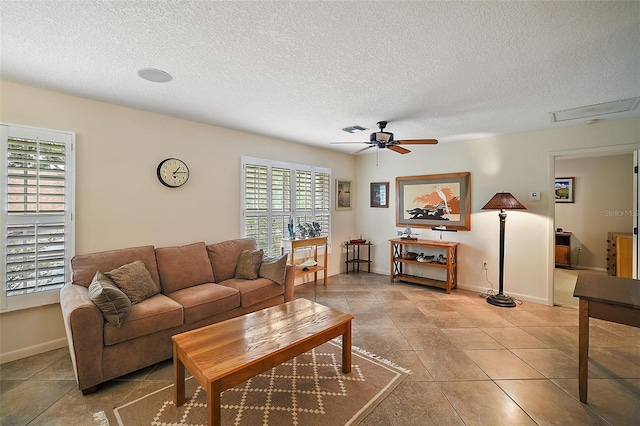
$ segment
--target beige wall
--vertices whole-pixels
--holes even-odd
[[[76,132],[77,177],[76,190],[76,254],[149,244],[160,247],[202,241],[208,243],[240,237],[240,197],[241,155],[331,168],[334,177],[356,180],[355,157],[335,152],[127,108],[9,82],[1,81],[0,122]],[[64,343],[64,333],[59,306],[51,307],[0,314],[0,360],[4,361]],[[177,157],[185,161],[190,169],[190,179],[184,187],[177,189],[165,188],[156,178],[156,167],[161,160],[168,157]],[[356,207],[350,211],[332,211],[332,253],[341,252],[338,243],[350,237],[355,226]],[[337,274],[341,265],[339,256],[329,256],[329,275]]]
[[[356,157],[212,126],[149,113],[8,82],[0,82],[0,122],[77,132],[77,254],[143,244],[166,246],[199,241],[212,242],[240,236],[240,157],[244,155],[332,168],[334,178],[352,179],[355,186],[354,210],[332,212],[332,250],[329,263],[329,275],[337,274],[342,268],[344,258],[339,243],[359,235],[372,241],[373,272],[389,274],[389,239],[395,237],[395,176],[471,171],[472,193],[472,231],[445,234],[443,238],[461,242],[459,257],[459,287],[482,291],[490,288],[479,268],[483,260],[489,260],[489,279],[498,287],[498,212],[480,210],[496,191],[510,191],[529,209],[525,212],[509,212],[507,220],[505,278],[505,290],[525,300],[546,303],[552,302],[553,228],[553,156],[558,152],[610,146],[628,150],[640,147],[640,119],[605,121],[589,126],[562,127],[554,130],[483,138],[463,142],[412,147],[412,154],[403,155],[381,150],[377,167],[375,153]],[[58,305],[0,315],[0,362],[62,345],[64,334]],[[191,177],[187,185],[178,190],[166,188],[159,184],[155,175],[156,166],[163,158],[177,156],[189,164]],[[369,208],[369,182],[390,182],[390,209]],[[439,234],[430,230],[418,230],[424,239],[437,239]],[[528,191],[542,192],[542,200],[537,202],[527,200]],[[48,323],[44,330],[37,324]]]
[[[596,124],[561,127],[551,130],[491,137],[432,146],[411,146],[411,154],[401,155],[388,151],[380,151],[377,167],[375,153],[358,157],[357,222],[359,233],[374,243],[373,268],[378,273],[389,274],[389,239],[396,235],[395,216],[395,177],[458,172],[471,172],[471,232],[444,233],[443,239],[461,243],[458,259],[459,287],[477,291],[485,291],[491,287],[481,269],[482,261],[489,260],[488,277],[496,290],[498,286],[499,244],[499,220],[497,211],[485,211],[481,209],[496,192],[505,191],[510,192],[527,207],[527,211],[510,211],[506,219],[505,266],[504,284],[505,291],[523,300],[549,304],[553,303],[554,231],[554,209],[553,184],[555,156],[595,151],[630,151],[640,148],[640,118],[614,121],[602,121]],[[390,181],[390,209],[369,208],[369,183]],[[440,233],[427,229],[415,229],[422,239],[438,239]],[[528,201],[528,193],[534,191],[541,192],[541,201]]]
[[[562,227],[572,234],[571,262],[578,267],[606,269],[607,231],[631,233],[633,225],[632,209],[633,173],[633,154],[627,154],[570,159],[560,159],[555,162],[556,177],[575,177],[574,203],[555,203],[555,227]],[[579,244],[582,248],[579,257],[576,248]]]

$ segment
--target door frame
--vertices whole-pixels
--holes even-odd
[[[555,163],[556,159],[570,159],[627,154],[634,154],[634,157],[640,157],[640,142],[635,144],[613,145],[612,146],[553,151],[549,151],[549,159],[548,192],[549,196],[548,211],[549,222],[548,235],[548,264],[551,266],[548,268],[547,305],[554,306],[554,291],[555,285],[554,280],[555,258],[555,202],[551,195],[555,193]],[[637,235],[634,235],[634,253],[636,262],[634,262],[634,278],[638,279],[638,242]],[[634,205],[637,210],[638,203],[638,176],[636,173],[633,188]],[[634,226],[638,227],[638,216],[636,213],[634,221]]]

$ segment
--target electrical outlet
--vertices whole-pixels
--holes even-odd
[[[582,248],[579,244],[577,247],[577,251],[580,252],[582,251]]]
[[[483,259],[482,265],[482,269],[484,270],[488,270],[488,261],[484,260]]]

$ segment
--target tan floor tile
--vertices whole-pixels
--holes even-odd
[[[596,325],[590,325],[589,330],[589,343],[590,347],[634,347],[638,348],[638,353],[640,357],[640,338],[625,338],[618,335],[611,331]]]
[[[573,331],[573,329],[569,330],[564,327],[553,326],[549,327],[541,327],[538,326],[534,327],[520,327],[525,331],[552,347],[561,348],[565,347],[570,348],[578,348],[578,333]]]
[[[489,381],[481,382],[467,381],[465,382],[438,382],[439,387],[451,403],[466,425],[535,425],[528,415],[506,395],[494,382]]]
[[[416,352],[418,356],[429,372],[435,381],[489,380],[489,378],[463,351],[457,350],[425,350]]]
[[[631,394],[640,399],[640,379],[609,379],[610,381]]]
[[[9,362],[0,365],[0,377],[3,380],[24,380],[45,369],[66,356],[69,357],[69,349],[66,347],[35,355],[30,357]]]
[[[459,313],[454,311],[434,311],[428,310],[422,307],[418,309],[428,317],[430,322],[434,324],[438,327],[447,328],[475,327],[473,323]]]
[[[620,348],[589,348],[589,362],[596,368],[605,375],[606,378],[640,378],[640,365],[632,354],[635,354],[636,348],[629,348],[625,351]]]
[[[417,313],[409,313],[391,314],[390,316],[395,325],[399,328],[417,328],[421,327],[432,328],[436,328],[437,326],[433,320],[433,318],[428,316],[421,312]]]
[[[387,353],[388,359],[393,361],[396,364],[411,371],[411,374],[404,380],[413,381],[433,381],[433,378],[414,350],[397,350]]]
[[[464,353],[471,359],[493,380],[502,379],[521,379],[544,378],[541,374],[529,365],[516,356],[511,351],[504,349],[499,350],[464,350]]]
[[[397,329],[396,325],[389,315],[385,314],[367,313],[352,313],[355,317],[353,323],[357,325],[358,328],[363,329],[369,328],[382,329]]]
[[[495,312],[489,312],[478,310],[470,310],[466,311],[460,311],[461,315],[468,319],[474,326],[479,327],[513,327],[514,325],[510,322],[506,320],[497,313]],[[487,304],[488,307],[492,305]]]
[[[440,329],[449,340],[459,349],[500,349],[504,348],[502,345],[486,333],[477,328],[442,328]]]
[[[421,382],[409,382],[405,381],[371,413],[361,424],[362,426],[391,425],[418,425],[437,424],[450,425],[463,424],[458,415],[435,383]],[[413,407],[409,411],[408,407]]]
[[[411,346],[415,350],[442,349],[457,349],[455,345],[451,342],[441,330],[436,328],[414,328],[410,329],[406,329],[402,332],[406,340]]]
[[[589,379],[588,388],[588,406],[606,420],[614,425],[629,425],[640,424],[640,399],[609,380],[603,379]],[[579,401],[579,388],[577,379],[557,379],[552,381],[570,394]]]
[[[589,324],[597,326],[613,333],[620,337],[626,339],[630,339],[636,342],[640,341],[640,328],[630,326],[602,320],[591,318]]]
[[[7,425],[26,425],[38,416],[66,394],[73,390],[76,385],[75,381],[43,381],[27,380],[0,395],[0,424]]]
[[[518,326],[526,326],[530,327],[539,326],[550,326],[544,319],[539,317],[540,316],[535,315],[535,311],[528,311],[523,309],[519,306],[515,309],[505,309],[496,313],[512,324]],[[488,327],[493,327],[493,325],[489,325]]]
[[[499,328],[480,328],[482,330],[505,347],[509,349],[518,348],[548,348],[549,346],[541,340],[534,337],[521,328],[515,327],[503,327]]]
[[[546,349],[513,349],[512,352],[531,366],[548,378],[578,378],[578,364],[576,360],[571,358],[560,351],[551,347]],[[598,374],[592,371],[590,374]]]
[[[543,425],[603,425],[608,424],[590,409],[568,394],[558,386],[548,380],[499,380],[495,383],[538,424]]]
[[[512,309],[498,308],[490,305],[475,292],[460,289],[447,294],[441,289],[400,282],[390,283],[388,275],[361,273],[331,276],[326,287],[309,283],[296,286],[295,295],[347,312],[357,310],[353,328],[353,345],[413,371],[362,424],[369,426],[383,426],[438,424],[518,424],[524,412],[539,424],[596,424],[601,421],[594,413],[612,424],[640,424],[636,419],[640,396],[640,329],[595,319],[591,320],[591,343],[589,364],[590,404],[582,405],[576,399],[577,386],[578,330],[576,309],[554,307],[525,302]],[[123,402],[173,381],[172,361],[169,360],[100,385],[97,393],[83,397],[72,375],[68,350],[64,348],[0,366],[0,417],[0,424],[21,424],[19,419],[7,420],[6,413],[13,415],[19,410],[32,425],[81,425],[102,423],[117,424],[112,409]],[[489,377],[527,375],[532,369],[553,378],[557,385],[548,379],[526,379],[497,380],[515,401],[511,400]],[[509,349],[477,349],[498,344]],[[8,403],[13,405],[13,411],[4,410]],[[468,347],[465,352],[455,345]]]
[[[380,330],[366,329],[352,330],[352,344],[375,354],[389,359],[388,354],[398,350],[411,350],[412,348],[403,335],[399,330],[385,329]]]

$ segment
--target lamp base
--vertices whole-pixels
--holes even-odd
[[[486,300],[489,304],[500,307],[515,307],[516,305],[514,299],[509,296],[507,296],[502,293],[497,294],[488,296]]]

